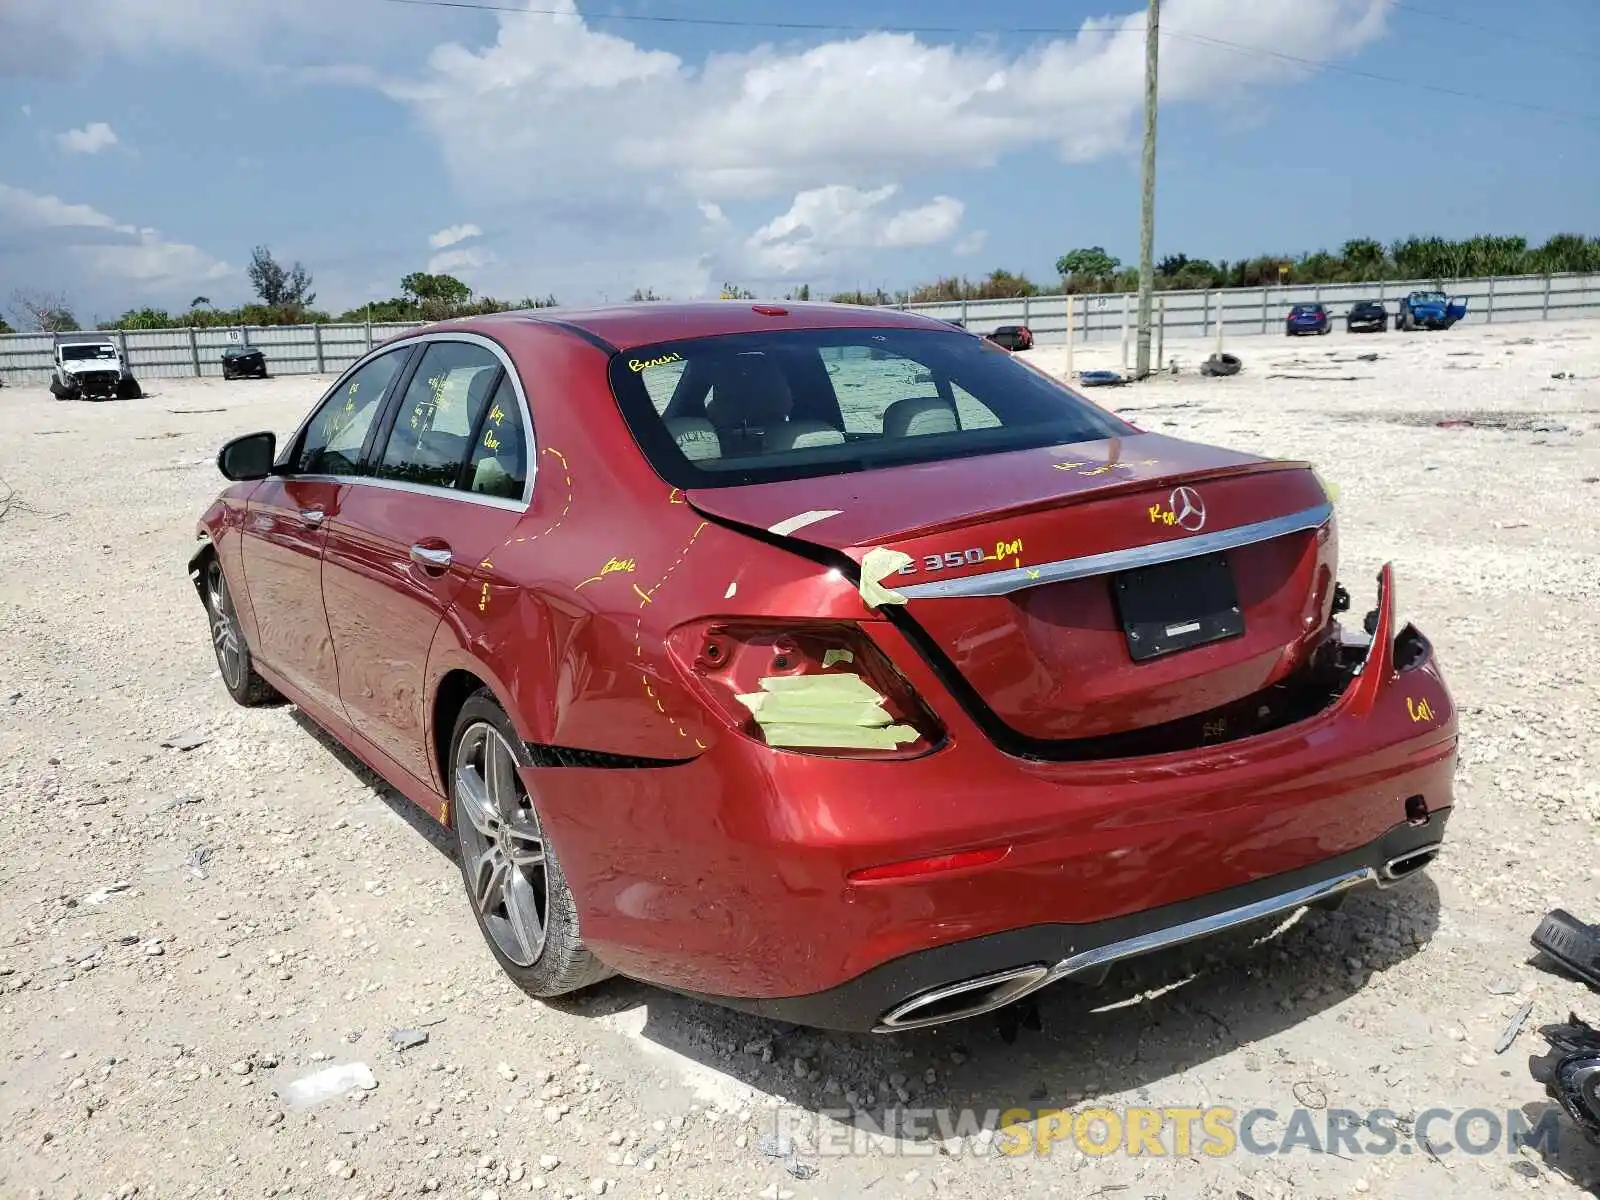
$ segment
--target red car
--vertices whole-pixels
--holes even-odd
[[[930,318],[880,308],[715,303],[501,314],[432,326],[380,346],[347,371],[281,446],[270,432],[232,440],[218,457],[230,485],[203,516],[190,572],[208,612],[222,679],[242,704],[285,696],[456,835],[471,906],[501,967],[534,996],[555,996],[616,973],[795,1023],[849,1030],[899,1031],[992,1010],[1059,978],[1093,978],[1118,960],[1400,879],[1436,855],[1450,811],[1457,719],[1428,640],[1396,616],[1391,570],[1383,569],[1364,629],[1343,627],[1333,508],[1313,469],[1143,432],[997,347]]]

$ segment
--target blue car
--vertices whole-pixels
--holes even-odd
[[[1448,329],[1466,316],[1468,304],[1465,298],[1448,298],[1444,292],[1435,290],[1419,290],[1411,293],[1400,303],[1395,326],[1401,330],[1430,329]]]
[[[1285,330],[1287,337],[1302,334],[1327,334],[1331,328],[1331,319],[1326,307],[1320,303],[1304,303],[1294,305],[1287,316]]]

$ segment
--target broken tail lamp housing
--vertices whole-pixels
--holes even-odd
[[[842,622],[700,621],[677,628],[667,640],[674,663],[703,701],[732,728],[755,741],[774,748],[818,756],[872,760],[915,758],[941,747],[945,736],[941,723],[884,654],[858,626]]]

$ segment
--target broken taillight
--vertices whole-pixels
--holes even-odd
[[[942,725],[888,659],[857,626],[839,622],[781,622],[706,621],[680,627],[668,637],[668,647],[677,668],[709,707],[737,732],[769,746],[808,754],[871,759],[901,759],[925,754],[943,743]]]

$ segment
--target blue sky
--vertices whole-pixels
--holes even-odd
[[[481,292],[506,297],[553,292],[566,302],[624,298],[637,286],[680,297],[714,292],[728,278],[776,295],[795,285],[887,287],[1001,266],[1047,280],[1063,250],[1098,243],[1125,260],[1136,258],[1143,11],[1140,1],[820,0],[765,9],[728,0],[488,0],[570,15],[507,14],[347,0],[6,0],[0,25],[0,308],[14,287],[65,291],[83,320],[147,303],[179,309],[198,293],[229,305],[249,298],[243,267],[258,242],[313,271],[319,306],[337,310],[393,293],[408,270],[449,269]],[[1600,233],[1600,7],[1592,0],[1303,0],[1165,0],[1157,251],[1214,258],[1331,248],[1350,236]],[[1050,28],[1062,33],[879,34],[616,20],[615,13],[748,21],[776,19],[864,27]],[[1349,74],[1359,71],[1496,98],[1487,104]],[[1273,53],[1340,67],[1310,70]]]

